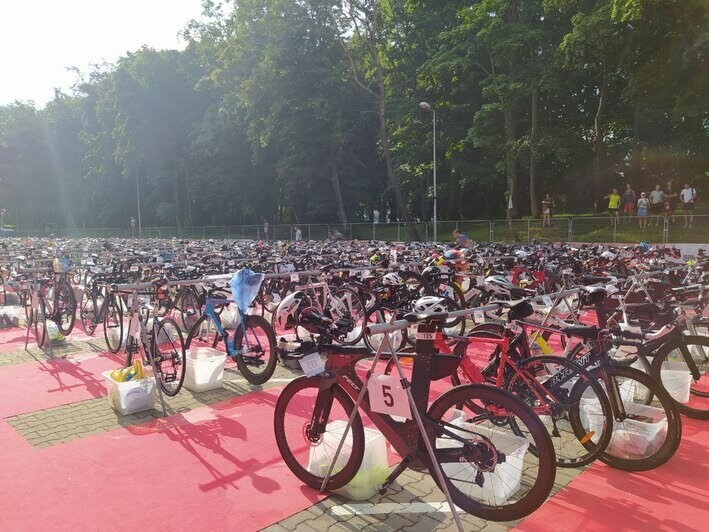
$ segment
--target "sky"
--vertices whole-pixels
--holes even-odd
[[[0,0],[0,106],[17,100],[24,101],[32,100],[41,107],[54,96],[54,87],[68,91],[76,79],[75,74],[67,71],[67,67],[77,67],[82,71],[89,71],[89,65],[115,61],[127,52],[136,50],[144,44],[157,49],[183,48],[184,44],[177,35],[190,19],[199,18],[201,11],[201,0]]]

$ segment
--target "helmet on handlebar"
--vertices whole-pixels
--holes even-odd
[[[413,311],[417,313],[439,313],[446,312],[445,299],[437,296],[425,296],[412,303]]]
[[[297,326],[299,313],[309,304],[309,298],[303,291],[298,291],[286,296],[279,304],[275,312],[275,321],[277,326],[282,330],[294,329]]]

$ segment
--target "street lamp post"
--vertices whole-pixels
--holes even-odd
[[[436,149],[436,116],[435,109],[427,102],[424,101],[419,104],[419,108],[432,112],[433,145],[433,238],[434,242],[438,242],[437,233],[437,172]]]
[[[138,234],[140,239],[142,239],[142,224],[141,217],[140,200],[139,177],[138,171],[136,168],[135,172],[136,178],[137,204],[138,224]]]

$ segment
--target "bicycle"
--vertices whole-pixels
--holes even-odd
[[[403,459],[381,486],[380,494],[408,467],[418,471],[428,470],[439,484],[436,470],[440,468],[445,484],[455,505],[469,513],[488,520],[503,521],[522,518],[537,509],[546,499],[553,485],[556,468],[554,449],[546,429],[531,409],[508,392],[483,384],[460,385],[444,393],[428,406],[431,381],[449,376],[455,371],[460,360],[457,356],[434,353],[432,341],[418,339],[410,388],[418,414],[426,428],[426,433],[433,448],[435,463],[430,459],[417,422],[410,420],[402,422],[388,415],[374,412],[371,402],[371,387],[358,406],[384,435]],[[322,484],[346,423],[354,411],[356,400],[364,384],[356,368],[357,362],[375,355],[366,348],[320,345],[320,351],[327,355],[324,372],[320,377],[302,377],[287,384],[277,401],[274,418],[274,429],[279,450],[287,466],[304,483],[314,488],[336,489],[350,482],[360,468],[364,452],[364,426],[359,412],[355,413],[345,444],[350,451],[349,456],[341,456],[326,487]],[[419,323],[419,333],[431,333],[444,325],[448,313],[425,315],[408,314],[402,328],[411,323]],[[527,438],[519,437],[511,428],[511,419],[528,434]],[[370,335],[380,327],[392,331],[391,325],[369,327]],[[536,448],[536,454],[525,452],[530,440]]]
[[[175,320],[168,317],[164,318],[154,315],[150,321],[150,313],[147,304],[140,302],[137,290],[135,290],[130,312],[130,317],[125,349],[126,357],[125,366],[130,368],[136,355],[140,353],[145,366],[151,367],[162,392],[169,396],[175,396],[180,390],[184,381],[186,366],[186,354],[181,330]],[[153,281],[152,285],[155,290],[151,295],[156,296],[160,289],[166,285],[167,281],[163,279]],[[121,292],[114,284],[113,292]]]
[[[266,319],[259,315],[243,314],[237,305],[237,320],[233,336],[229,335],[223,327],[217,309],[235,302],[223,296],[227,289],[214,286],[208,288],[204,309],[190,330],[185,345],[189,350],[195,340],[215,349],[222,344],[226,354],[235,361],[239,370],[250,384],[261,385],[268,381],[274,373],[277,363],[276,338],[272,328]]]
[[[95,273],[83,292],[79,308],[79,316],[84,330],[90,337],[94,334],[98,323],[103,323],[105,341],[110,352],[117,353],[121,347],[123,335],[123,321],[122,300],[110,290],[107,283],[108,277],[102,274]]]

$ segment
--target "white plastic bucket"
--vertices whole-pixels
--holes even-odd
[[[386,440],[380,432],[369,428],[365,428],[365,448],[363,460],[360,468],[353,479],[346,485],[334,492],[354,500],[367,500],[373,496],[389,474]],[[310,448],[308,471],[317,475],[325,476],[346,426],[346,421],[336,420],[328,424],[322,444]],[[334,472],[341,470],[351,454],[352,449],[348,442],[352,440],[349,436],[338,457]]]
[[[108,392],[107,396],[112,407],[123,415],[127,415],[141,411],[153,409],[155,404],[155,382],[154,378],[148,378],[123,382],[114,381],[110,376],[110,370],[103,373]]]
[[[692,376],[690,371],[686,364],[682,362],[663,362],[661,370],[661,380],[663,386],[674,400],[680,403],[688,403],[690,396],[690,389],[692,381]]]
[[[449,423],[490,439],[497,451],[505,454],[505,461],[497,464],[493,472],[482,472],[483,482],[482,488],[469,480],[476,477],[477,471],[473,465],[466,462],[441,464],[442,470],[455,486],[457,481],[461,484],[461,488],[474,499],[484,501],[492,505],[504,504],[507,500],[520,490],[522,473],[524,468],[524,458],[529,446],[529,441],[525,438],[508,433],[490,430],[484,427],[466,423],[462,421],[462,417],[458,416]],[[436,444],[437,448],[461,447],[462,443],[448,438],[438,438]],[[468,432],[459,434],[469,439]]]
[[[222,385],[226,355],[212,348],[201,347],[194,350],[187,350],[186,371],[184,385],[187,389],[194,391],[202,391],[209,390],[221,387]]]

